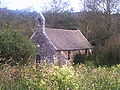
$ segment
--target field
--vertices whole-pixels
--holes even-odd
[[[99,67],[87,66],[83,64],[75,66],[69,65],[65,65],[61,67],[53,65],[54,64],[48,65],[43,64],[39,65],[35,65],[23,66],[11,67],[7,65],[3,65],[5,66],[1,67],[0,74],[0,90],[120,90],[120,65],[118,65],[110,67]]]

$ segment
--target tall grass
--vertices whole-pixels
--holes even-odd
[[[6,67],[1,69],[0,72],[0,90],[120,90],[120,65],[115,66],[111,67],[97,67],[97,68],[86,66],[82,64],[74,67],[70,65],[65,65],[61,67],[56,66],[51,64],[52,65],[35,65],[19,67],[14,67],[6,66]]]

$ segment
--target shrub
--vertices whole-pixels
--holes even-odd
[[[99,62],[100,65],[105,65],[110,66],[118,64],[120,64],[120,39],[116,39],[118,40],[115,39],[114,40],[110,40],[106,45],[98,50]]]
[[[84,54],[76,54],[74,57],[73,63],[76,64],[85,63],[86,57],[86,55]]]
[[[24,36],[19,32],[14,30],[1,30],[0,33],[0,59],[1,57],[0,62],[1,64],[6,63],[10,63],[14,64],[18,63],[21,64],[25,64],[27,63],[29,58],[34,54],[35,47],[34,46],[31,42],[28,37]]]

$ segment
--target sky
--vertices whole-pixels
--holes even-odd
[[[15,10],[17,9],[20,10],[28,8],[31,8],[36,11],[41,11],[41,8],[39,7],[45,7],[43,6],[49,4],[47,3],[52,1],[50,0],[4,0],[5,4],[8,8],[8,9]],[[80,0],[69,0],[71,8],[72,6],[76,12],[79,12],[80,10]],[[65,1],[67,0],[63,0]]]

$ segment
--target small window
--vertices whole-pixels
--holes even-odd
[[[36,63],[40,63],[41,58],[40,55],[36,55]]]

